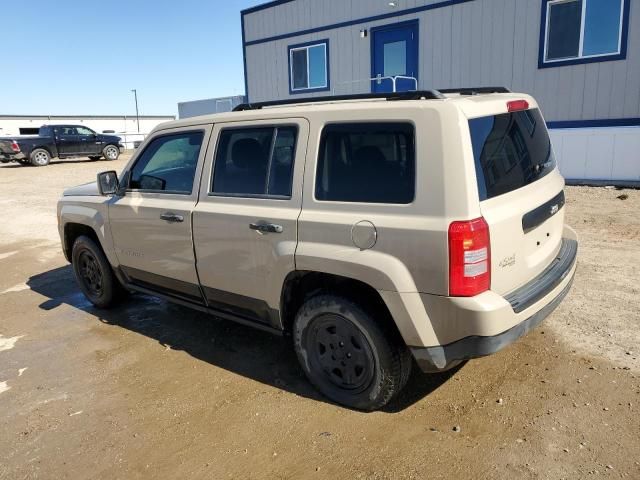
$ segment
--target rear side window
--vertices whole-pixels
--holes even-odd
[[[546,126],[538,109],[522,111],[472,119],[469,122],[480,200],[486,200],[526,186],[545,176],[555,168],[556,164]]]
[[[263,196],[289,198],[292,192],[292,178],[297,135],[297,129],[294,125],[280,127],[234,128],[222,130],[219,139],[215,162],[212,190],[213,194],[235,196]]]
[[[195,131],[158,137],[152,140],[138,159],[132,170],[128,188],[147,191],[187,194],[192,192],[196,168],[204,134],[202,131]]]
[[[323,130],[320,146],[315,194],[317,200],[372,203],[407,204],[413,202],[415,189],[415,167],[414,126],[408,123],[360,123],[327,125]]]

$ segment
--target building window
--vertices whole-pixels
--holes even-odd
[[[289,57],[289,71],[290,93],[303,93],[313,91],[318,91],[329,90],[329,53],[328,40],[324,40],[311,43],[291,46],[288,47]]]
[[[540,68],[621,59],[626,58],[626,48],[628,25],[628,0],[543,0],[541,45]]]

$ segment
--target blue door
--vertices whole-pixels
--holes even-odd
[[[395,80],[395,91],[402,91],[417,90],[418,70],[418,42],[419,22],[415,20],[381,27],[373,28],[371,32],[372,54],[372,78],[378,80],[372,80],[372,92],[381,93],[394,92],[394,78]],[[412,79],[396,78],[396,77],[409,77]]]

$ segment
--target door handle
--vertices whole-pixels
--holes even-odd
[[[261,233],[282,233],[284,228],[280,225],[272,224],[263,224],[251,223],[249,226],[251,230],[257,231]]]
[[[160,214],[160,219],[164,220],[171,223],[179,223],[184,221],[184,217],[181,215],[176,214],[168,212]]]

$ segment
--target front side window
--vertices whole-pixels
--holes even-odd
[[[78,135],[89,136],[91,136],[95,134],[95,132],[88,128],[84,127],[77,127],[77,129]]]
[[[128,189],[170,193],[188,194],[192,192],[195,174],[197,167],[199,155],[204,135],[203,131],[192,131],[182,133],[163,136],[155,138],[145,149],[136,162],[131,172]]]
[[[292,180],[297,134],[297,128],[293,126],[281,126],[277,127],[233,128],[223,129],[219,137],[213,176],[212,189],[213,194],[225,196],[290,198],[292,191]]]
[[[328,53],[328,41],[325,41],[308,44],[289,47],[290,87],[291,93],[301,92],[329,90]]]
[[[545,30],[543,52],[543,66],[549,66],[576,63],[583,61],[600,61],[623,58],[626,41],[626,33],[623,27],[625,23],[625,8],[627,0],[547,0],[543,14],[543,23]]]
[[[415,166],[414,125],[406,123],[359,123],[329,125],[324,128],[321,139],[316,179],[315,195],[317,200],[372,203],[407,204],[413,202],[415,187]]]

